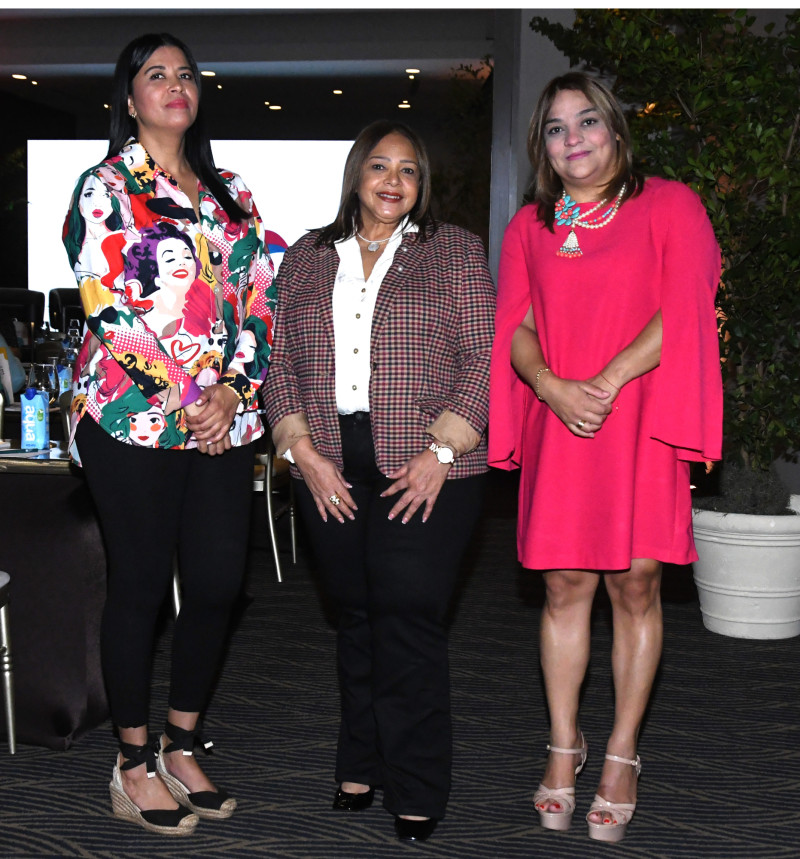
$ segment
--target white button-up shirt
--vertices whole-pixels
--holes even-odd
[[[340,258],[333,294],[332,304],[335,346],[335,382],[337,407],[340,414],[348,414],[358,411],[369,411],[370,345],[372,320],[379,289],[406,232],[417,232],[416,225],[407,226],[404,221],[394,232],[376,263],[369,278],[365,280],[361,251],[356,236],[337,242],[335,246]]]

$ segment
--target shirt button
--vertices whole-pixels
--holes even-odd
[[[357,386],[356,385],[352,385],[352,389],[353,391],[357,390]]]
[[[358,312],[355,316],[356,319],[360,319],[361,318],[361,314],[359,313]]]
[[[366,288],[362,288],[361,291],[363,293],[367,292],[366,291]]]
[[[353,354],[357,354],[359,351],[359,349],[358,348],[354,348],[353,352],[355,353]]]

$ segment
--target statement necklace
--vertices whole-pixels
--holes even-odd
[[[590,219],[590,216],[599,211],[607,202],[606,197],[585,213],[581,214],[579,205],[563,190],[561,199],[555,205],[555,220],[557,225],[571,227],[569,234],[563,244],[557,252],[558,256],[568,258],[577,258],[583,256],[574,227],[582,227],[588,229],[600,229],[612,221],[620,207],[626,186],[624,182],[612,205],[604,212]]]
[[[390,240],[391,236],[381,240],[369,240],[362,236],[357,230],[356,233],[357,237],[361,239],[362,241],[367,242],[367,250],[371,252],[377,251],[380,245]]]

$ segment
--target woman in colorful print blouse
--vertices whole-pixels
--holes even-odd
[[[99,515],[108,553],[109,577],[101,640],[103,666],[113,720],[119,731],[120,749],[110,786],[114,814],[154,832],[179,835],[191,833],[200,818],[225,818],[233,812],[237,801],[213,785],[191,755],[199,714],[206,706],[223,647],[231,605],[238,594],[246,557],[253,455],[248,443],[263,434],[255,397],[268,369],[274,309],[273,273],[258,212],[239,175],[216,170],[201,115],[198,69],[187,47],[168,33],[138,37],[124,49],[116,66],[109,151],[105,160],[80,177],[66,222],[64,241],[79,284],[88,327],[75,371],[70,453],[83,466]],[[170,585],[176,551],[182,568],[182,606],[175,626],[167,721],[158,743],[148,744],[150,666],[156,618]]]

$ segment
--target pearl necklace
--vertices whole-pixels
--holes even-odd
[[[367,248],[368,251],[373,252],[377,251],[380,245],[390,240],[391,236],[381,240],[371,240],[367,239],[360,234],[357,230],[356,233],[357,237],[363,241],[368,243]]]
[[[583,255],[579,245],[575,228],[598,229],[604,227],[613,220],[619,209],[627,186],[624,182],[613,204],[608,211],[589,222],[588,218],[603,207],[607,201],[606,197],[589,210],[581,214],[579,205],[563,190],[561,199],[555,204],[556,224],[571,227],[570,231],[566,239],[557,252],[558,256],[569,258],[577,258]]]

